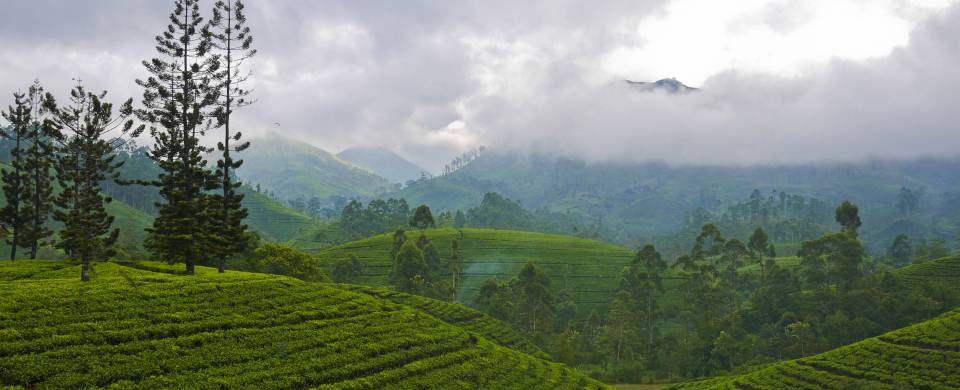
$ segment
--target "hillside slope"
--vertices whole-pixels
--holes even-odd
[[[387,180],[368,171],[348,163],[328,152],[304,143],[274,134],[261,138],[250,141],[255,145],[243,153],[244,164],[238,171],[238,176],[245,181],[273,191],[282,199],[290,199],[301,197],[308,199],[315,196],[325,201],[331,196],[350,197],[364,197],[373,195],[379,190],[384,190],[389,184]]]
[[[93,282],[80,283],[77,267],[38,261],[0,264],[0,314],[0,385],[19,387],[220,388],[420,388],[431,387],[476,388],[528,387],[533,388],[600,388],[604,386],[561,364],[552,363],[502,346],[411,307],[331,285],[314,284],[280,276],[235,272],[218,274],[212,269],[198,266],[198,275],[190,277],[147,271],[109,263],[96,263]]]
[[[248,216],[244,221],[252,231],[256,232],[264,239],[271,241],[287,241],[307,230],[313,225],[313,220],[309,217],[285,206],[263,194],[255,191],[244,185],[240,190],[244,197],[242,204],[248,211]]]
[[[451,240],[462,236],[463,264],[463,282],[457,298],[462,302],[472,302],[479,286],[483,281],[491,277],[504,281],[516,276],[527,261],[533,261],[551,277],[555,289],[569,289],[573,291],[577,303],[588,306],[605,305],[610,302],[617,286],[620,270],[633,259],[633,253],[622,247],[582,238],[538,233],[488,229],[436,229],[426,231],[427,237],[433,241],[445,259],[450,255]],[[363,264],[361,283],[375,285],[386,285],[392,266],[389,255],[392,244],[392,234],[384,234],[319,251],[317,256],[330,268],[338,260],[352,254],[357,256]],[[408,239],[417,240],[420,232],[407,232]]]
[[[374,173],[387,179],[393,183],[404,183],[409,180],[413,180],[419,178],[424,169],[405,159],[389,149],[379,148],[353,147],[342,151],[337,154],[338,157],[353,164],[366,169]]]
[[[956,255],[919,264],[915,264],[895,270],[891,272],[898,282],[907,287],[916,289],[927,288],[925,289],[936,288],[942,291],[955,301],[960,302],[960,261],[960,255]]]
[[[960,309],[931,320],[810,357],[774,364],[742,375],[714,378],[675,385],[671,389],[786,389],[953,389],[960,388]]]

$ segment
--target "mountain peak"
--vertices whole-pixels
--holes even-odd
[[[666,79],[661,79],[654,82],[648,82],[624,80],[630,85],[641,91],[647,92],[658,91],[664,91],[668,93],[686,93],[698,91],[700,89],[687,86],[675,78],[664,78]]]

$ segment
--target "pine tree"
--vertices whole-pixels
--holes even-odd
[[[219,272],[224,272],[225,263],[228,257],[244,250],[243,244],[247,241],[242,239],[247,226],[242,223],[248,211],[242,207],[243,195],[236,192],[242,183],[235,181],[230,172],[239,168],[244,161],[232,159],[231,152],[238,153],[249,147],[249,142],[240,142],[241,135],[239,131],[231,132],[231,118],[233,110],[251,104],[247,97],[250,92],[242,87],[251,74],[241,74],[241,67],[245,60],[255,55],[256,50],[251,49],[253,39],[250,28],[246,26],[246,19],[243,2],[236,0],[232,4],[222,1],[217,1],[213,10],[213,16],[205,33],[212,38],[212,44],[218,53],[223,66],[222,71],[217,74],[219,81],[220,95],[214,115],[218,125],[224,129],[223,140],[216,145],[222,155],[217,164],[221,193],[211,198],[213,206],[211,211],[218,214],[212,217],[214,231],[217,239],[215,248]]]
[[[131,98],[119,109],[119,115],[114,115],[112,103],[104,101],[106,91],[99,94],[89,93],[79,83],[71,92],[71,106],[58,109],[51,98],[47,105],[55,117],[53,122],[58,130],[66,130],[66,134],[62,137],[54,166],[62,192],[54,199],[57,209],[53,211],[54,219],[63,223],[56,246],[62,249],[71,257],[81,262],[81,281],[90,281],[90,261],[111,257],[114,253],[112,248],[119,236],[119,229],[111,229],[114,217],[108,214],[104,206],[113,200],[104,194],[100,184],[106,180],[117,180],[122,162],[115,162],[116,150],[122,146],[122,138],[105,139],[107,133],[120,129],[122,134],[138,135],[143,126],[133,130],[133,120],[129,119],[133,113]]]
[[[218,188],[218,183],[213,173],[207,169],[203,154],[211,151],[200,144],[199,138],[211,124],[209,118],[219,97],[219,86],[216,75],[220,67],[219,58],[210,54],[212,44],[210,35],[200,30],[204,20],[200,14],[198,0],[175,0],[168,27],[162,34],[156,37],[156,48],[161,57],[143,63],[152,76],[144,80],[136,80],[144,89],[143,104],[146,108],[137,112],[139,119],[151,123],[150,132],[154,139],[151,157],[163,171],[157,180],[146,184],[159,185],[163,203],[157,204],[158,214],[148,232],[145,246],[157,256],[170,263],[185,263],[187,274],[193,274],[196,262],[210,259],[214,251],[216,234],[211,234],[208,191]]]
[[[13,142],[11,153],[12,159],[9,163],[11,169],[2,171],[3,190],[6,198],[6,203],[0,215],[3,224],[11,233],[8,242],[11,248],[10,260],[15,260],[23,228],[23,209],[26,202],[22,188],[25,183],[22,183],[25,170],[25,147],[28,137],[31,120],[31,112],[29,103],[24,93],[14,93],[14,104],[7,109],[2,115],[9,123],[9,127],[2,131],[2,137]]]
[[[21,183],[21,195],[23,199],[21,232],[19,242],[22,248],[29,249],[30,259],[36,259],[38,247],[54,234],[49,227],[47,222],[53,207],[53,178],[51,172],[54,159],[54,143],[59,134],[48,117],[48,106],[53,97],[44,93],[43,87],[36,80],[29,89],[27,99],[31,113],[27,139],[29,143],[24,160]]]

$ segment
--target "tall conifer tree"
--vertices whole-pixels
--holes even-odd
[[[199,0],[175,0],[168,28],[156,38],[156,48],[161,57],[143,63],[152,76],[136,82],[144,88],[143,104],[146,108],[137,112],[139,118],[152,124],[150,132],[154,139],[151,157],[164,171],[155,182],[148,183],[159,186],[163,203],[157,204],[158,214],[148,232],[146,247],[163,260],[172,263],[185,263],[187,274],[193,274],[196,262],[210,259],[215,235],[210,232],[208,192],[218,187],[214,173],[207,169],[203,154],[211,151],[200,144],[200,138],[210,125],[209,119],[218,100],[219,90],[216,76],[220,69],[218,57],[211,54],[212,44],[210,35],[203,32],[204,18],[200,15]]]
[[[31,121],[31,113],[30,106],[25,94],[19,92],[14,94],[14,102],[2,115],[9,123],[9,128],[2,130],[2,137],[12,142],[10,169],[3,170],[2,174],[3,190],[5,195],[6,203],[0,214],[3,224],[11,233],[7,242],[10,246],[10,260],[15,260],[17,253],[17,249],[21,244],[20,240],[23,224],[23,208],[25,204],[22,179],[25,171],[25,146],[28,138],[29,128]]]
[[[129,119],[133,113],[131,98],[120,109],[118,115],[114,115],[113,105],[105,101],[106,92],[96,94],[87,92],[79,83],[71,92],[71,104],[65,108],[57,108],[52,99],[48,100],[48,106],[55,116],[54,122],[59,130],[67,130],[61,140],[55,166],[58,181],[63,190],[55,199],[57,208],[54,212],[54,218],[63,223],[56,246],[62,249],[71,257],[81,262],[81,281],[90,281],[90,261],[109,257],[114,253],[112,247],[119,237],[119,229],[111,229],[114,218],[106,212],[105,205],[113,200],[104,195],[100,184],[105,180],[117,180],[122,162],[115,162],[116,150],[122,146],[122,138],[106,139],[107,134],[120,128],[121,134],[138,135],[143,127],[133,130],[133,120]]]
[[[29,250],[29,259],[36,259],[39,246],[45,244],[45,240],[54,234],[47,222],[53,208],[53,176],[51,172],[54,160],[54,143],[59,134],[50,119],[47,104],[53,97],[44,94],[44,90],[39,81],[35,81],[28,91],[27,99],[31,113],[31,118],[26,135],[29,145],[25,152],[21,183],[22,209],[22,230],[18,245]]]
[[[214,113],[218,126],[223,128],[223,139],[217,146],[222,155],[217,163],[217,174],[220,184],[220,193],[211,198],[212,230],[216,235],[214,250],[217,256],[219,272],[224,272],[225,263],[228,257],[244,250],[243,244],[247,241],[242,238],[247,227],[242,221],[247,215],[247,210],[242,205],[243,195],[235,191],[241,186],[232,173],[242,165],[242,160],[235,160],[231,153],[238,153],[249,147],[249,142],[241,142],[242,133],[231,127],[232,110],[251,104],[247,98],[249,91],[244,88],[244,84],[249,78],[251,74],[242,72],[242,64],[255,54],[256,50],[252,49],[253,36],[246,22],[243,3],[239,0],[232,2],[216,1],[213,11],[213,16],[206,32],[212,39],[212,44],[222,65],[221,70],[217,75],[219,80],[220,96]]]

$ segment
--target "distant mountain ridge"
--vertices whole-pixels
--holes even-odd
[[[425,170],[389,149],[373,147],[351,147],[340,152],[336,155],[341,159],[368,170],[388,180],[393,183],[404,183],[409,180],[417,179]]]
[[[675,78],[668,78],[664,79],[661,79],[654,82],[646,82],[625,80],[628,84],[643,92],[664,91],[670,93],[678,93],[680,94],[699,91],[699,88],[690,87],[679,81]]]

